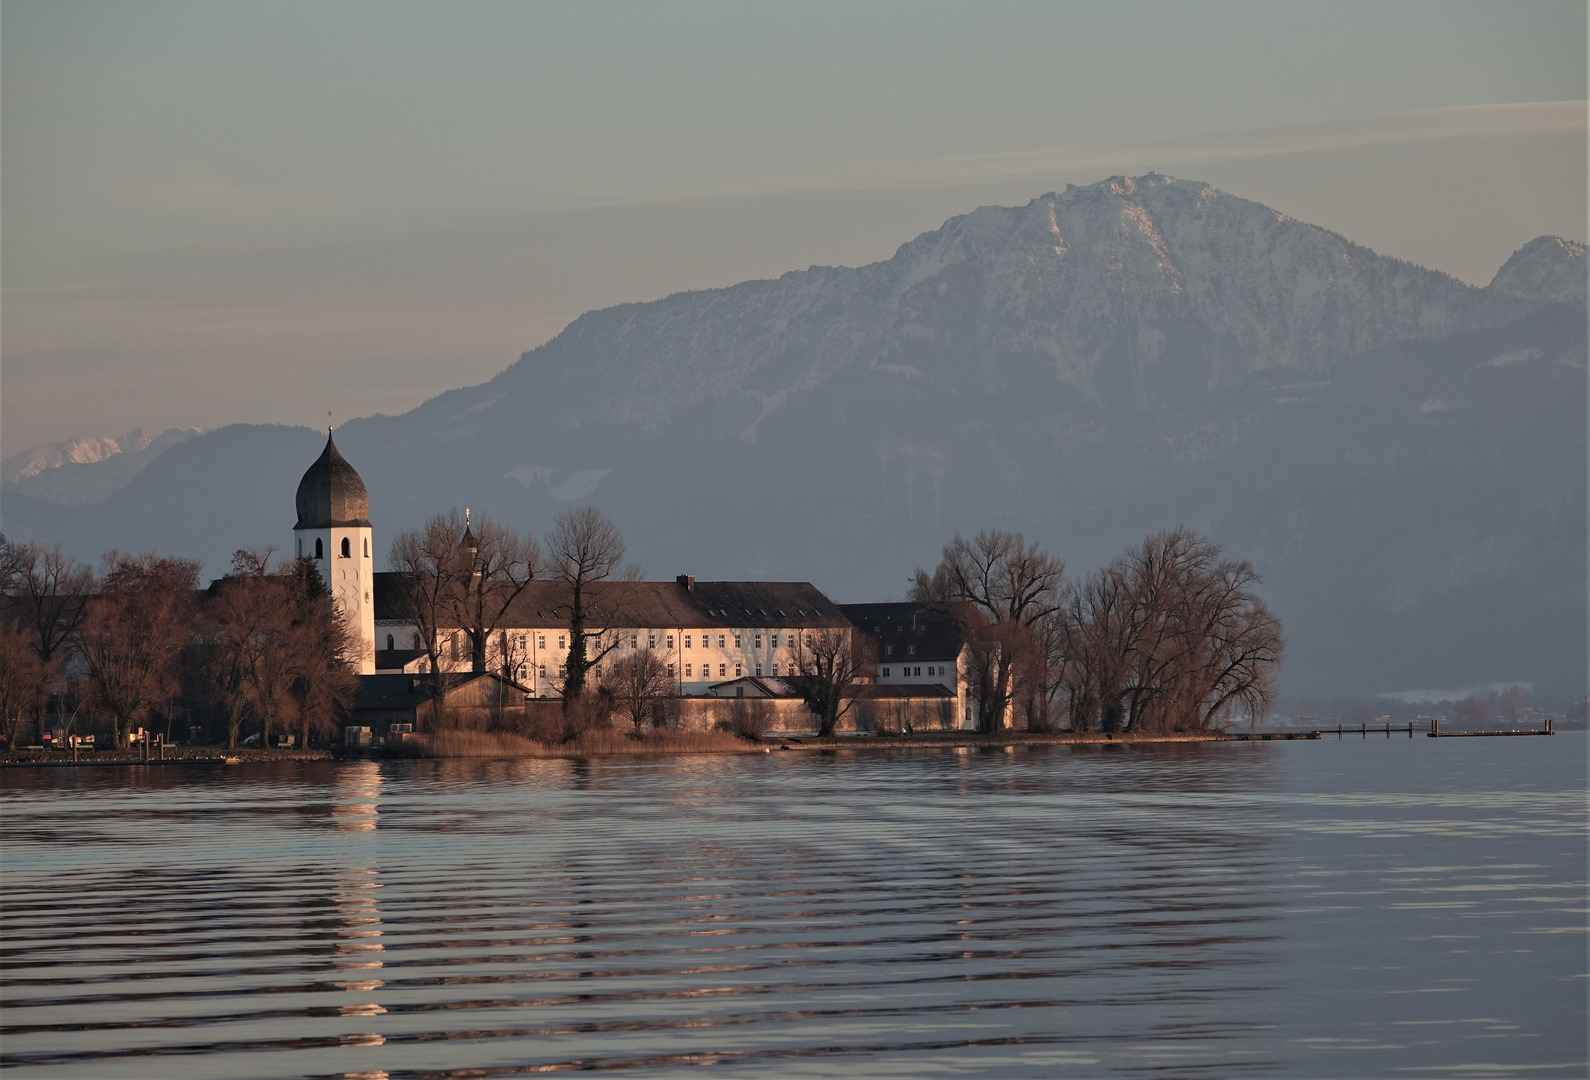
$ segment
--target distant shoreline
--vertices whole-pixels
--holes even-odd
[[[244,764],[295,761],[436,760],[536,758],[651,757],[703,754],[853,750],[941,749],[998,749],[1028,746],[1093,745],[1139,745],[1249,741],[1281,741],[1316,738],[1313,732],[1273,732],[1256,734],[1212,732],[1159,734],[1047,733],[1011,732],[985,735],[972,732],[956,731],[898,735],[786,736],[771,733],[758,742],[726,738],[714,746],[668,744],[590,747],[534,744],[535,752],[390,754],[379,749],[361,752],[337,748],[315,749],[286,749],[170,747],[164,758],[98,753],[82,753],[76,761],[61,751],[14,752],[0,757],[0,768],[58,768]]]

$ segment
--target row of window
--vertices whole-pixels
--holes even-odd
[[[893,651],[893,645],[885,645],[883,651],[885,656],[892,655]],[[906,645],[906,655],[915,655],[915,645]]]
[[[905,666],[900,668],[900,678],[923,676],[923,666]],[[946,665],[928,665],[926,671],[927,676],[944,676],[948,674]],[[891,677],[892,668],[886,666],[881,669],[881,676],[885,678]]]

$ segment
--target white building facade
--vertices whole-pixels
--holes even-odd
[[[824,632],[851,633],[851,625],[834,603],[806,582],[699,582],[687,575],[670,582],[604,582],[592,587],[592,630],[603,630],[586,645],[588,658],[606,650],[595,672],[596,681],[615,662],[642,649],[658,653],[679,695],[706,695],[713,684],[745,676],[791,676],[797,674],[802,635]],[[538,697],[558,697],[569,648],[568,618],[562,608],[563,590],[558,582],[532,582],[510,609],[505,628],[492,635],[485,658],[488,670],[502,672]],[[402,616],[397,575],[377,574],[375,636],[380,647],[378,670],[422,672],[428,663],[417,626]],[[441,630],[440,664],[444,670],[468,671],[471,662],[468,638],[460,629]]]

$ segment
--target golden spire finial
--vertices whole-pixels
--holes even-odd
[[[333,428],[332,417],[332,412],[328,411],[327,415],[328,419],[328,435],[332,432]]]

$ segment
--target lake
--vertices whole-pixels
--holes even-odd
[[[1369,740],[891,752],[881,750],[577,761],[422,761],[0,771],[0,885],[4,925],[0,1062],[11,1077],[491,1077],[573,1069],[743,1076],[1584,1076],[1586,1072],[1586,733],[1566,731],[1550,738]]]

